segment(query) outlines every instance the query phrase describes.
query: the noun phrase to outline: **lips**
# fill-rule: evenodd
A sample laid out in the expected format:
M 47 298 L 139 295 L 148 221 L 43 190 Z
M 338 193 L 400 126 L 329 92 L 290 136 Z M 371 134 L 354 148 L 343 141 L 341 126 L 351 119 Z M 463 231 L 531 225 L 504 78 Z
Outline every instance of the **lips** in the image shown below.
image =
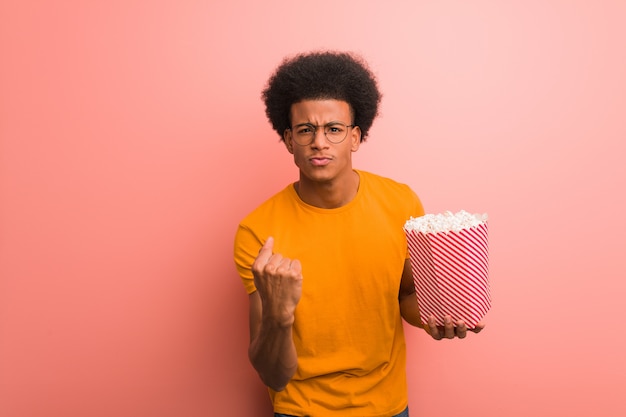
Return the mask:
M 313 166 L 324 166 L 330 163 L 331 159 L 332 158 L 327 157 L 323 157 L 319 156 L 321 157 L 313 157 L 309 158 L 309 160 Z

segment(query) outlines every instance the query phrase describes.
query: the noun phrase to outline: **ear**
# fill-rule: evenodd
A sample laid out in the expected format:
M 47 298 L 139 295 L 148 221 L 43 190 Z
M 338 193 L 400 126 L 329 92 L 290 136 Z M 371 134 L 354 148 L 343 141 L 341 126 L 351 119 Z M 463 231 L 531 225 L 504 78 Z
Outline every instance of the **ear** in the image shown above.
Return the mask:
M 360 127 L 358 126 L 354 126 L 351 130 L 350 136 L 351 144 L 351 150 L 352 152 L 356 152 L 359 148 L 361 143 L 361 137 L 362 133 Z
M 293 154 L 293 142 L 291 129 L 285 129 L 283 136 L 284 143 L 287 149 L 290 154 Z

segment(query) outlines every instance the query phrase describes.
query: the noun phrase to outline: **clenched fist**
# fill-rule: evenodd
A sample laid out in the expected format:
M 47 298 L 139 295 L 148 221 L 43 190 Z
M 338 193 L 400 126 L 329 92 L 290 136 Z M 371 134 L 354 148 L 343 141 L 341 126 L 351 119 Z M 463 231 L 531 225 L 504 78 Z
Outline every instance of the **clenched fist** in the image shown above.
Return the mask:
M 261 299 L 263 315 L 282 326 L 291 326 L 294 321 L 294 313 L 302 293 L 302 268 L 299 260 L 286 258 L 281 255 L 273 253 L 274 239 L 270 236 L 260 250 L 252 266 L 255 286 Z

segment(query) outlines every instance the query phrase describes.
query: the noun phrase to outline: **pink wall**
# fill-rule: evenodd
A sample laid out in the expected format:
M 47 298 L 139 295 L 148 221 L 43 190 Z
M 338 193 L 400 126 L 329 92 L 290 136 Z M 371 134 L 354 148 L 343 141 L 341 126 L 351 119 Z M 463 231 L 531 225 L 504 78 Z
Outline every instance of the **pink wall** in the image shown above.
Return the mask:
M 623 396 L 626 380 L 624 323 L 625 259 L 626 47 L 626 3 L 619 1 L 317 1 L 313 5 L 295 2 L 107 1 L 3 1 L 0 9 L 0 416 L 269 416 L 269 399 L 247 360 L 247 299 L 232 262 L 232 239 L 238 219 L 298 174 L 266 121 L 259 94 L 270 72 L 285 54 L 317 48 L 349 49 L 364 54 L 379 77 L 384 96 L 381 116 L 355 158 L 355 166 L 407 182 L 420 194 L 428 212 L 463 209 L 490 213 L 491 267 L 494 302 L 484 333 L 461 341 L 435 342 L 416 329 L 408 329 L 410 404 L 416 416 L 614 416 L 626 414 Z

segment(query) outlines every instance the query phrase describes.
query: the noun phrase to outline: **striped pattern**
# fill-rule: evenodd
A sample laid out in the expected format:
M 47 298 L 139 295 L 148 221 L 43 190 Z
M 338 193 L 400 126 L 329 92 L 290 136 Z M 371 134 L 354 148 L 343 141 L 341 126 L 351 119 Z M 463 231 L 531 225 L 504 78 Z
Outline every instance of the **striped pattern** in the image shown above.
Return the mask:
M 412 269 L 420 312 L 424 324 L 431 315 L 435 316 L 438 325 L 443 325 L 443 315 L 451 315 L 453 320 L 463 320 L 469 328 L 474 328 L 491 308 L 491 300 L 488 275 L 488 233 L 487 222 L 476 227 L 464 229 L 458 232 L 425 233 L 413 231 L 406 231 Z

